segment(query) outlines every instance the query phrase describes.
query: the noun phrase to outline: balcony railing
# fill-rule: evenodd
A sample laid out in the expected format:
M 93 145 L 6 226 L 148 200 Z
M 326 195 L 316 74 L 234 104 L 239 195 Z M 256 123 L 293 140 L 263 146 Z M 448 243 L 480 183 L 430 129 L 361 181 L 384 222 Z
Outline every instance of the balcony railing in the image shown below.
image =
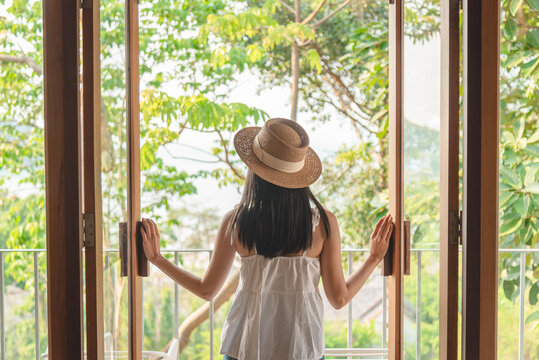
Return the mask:
M 45 249 L 0 249 L 0 360 L 6 360 L 5 338 L 6 340 L 4 301 L 5 297 L 4 276 L 4 259 L 6 254 L 15 253 L 27 253 L 32 256 L 33 266 L 34 291 L 35 351 L 35 359 L 39 360 L 46 347 L 40 344 L 39 315 L 40 308 L 39 299 L 39 268 L 38 255 L 45 252 Z M 326 357 L 346 357 L 350 359 L 354 357 L 387 357 L 387 340 L 386 336 L 387 320 L 387 300 L 386 279 L 383 277 L 382 310 L 382 348 L 352 348 L 352 301 L 347 306 L 347 348 L 326 348 L 325 353 Z M 416 302 L 415 306 L 416 320 L 416 359 L 420 359 L 421 349 L 421 276 L 422 254 L 439 252 L 439 249 L 412 249 L 411 252 L 416 254 L 417 258 L 416 285 Z M 520 299 L 525 299 L 525 284 L 526 254 L 539 253 L 539 249 L 500 249 L 499 253 L 518 253 L 520 258 Z M 520 301 L 518 326 L 519 330 L 519 360 L 524 359 L 524 327 L 525 301 Z M 163 249 L 162 253 L 173 254 L 173 260 L 175 264 L 179 264 L 179 255 L 183 253 L 207 253 L 210 260 L 213 250 L 209 249 Z M 210 359 L 214 360 L 215 356 L 213 350 L 214 346 L 214 308 L 212 300 L 209 307 L 209 339 Z M 346 254 L 348 273 L 351 274 L 354 253 L 366 253 L 369 249 L 343 249 L 341 253 Z M 174 290 L 174 324 L 179 324 L 179 286 L 175 283 Z M 117 253 L 118 249 L 105 249 L 105 258 L 112 253 Z M 178 327 L 175 325 L 175 336 L 178 337 Z

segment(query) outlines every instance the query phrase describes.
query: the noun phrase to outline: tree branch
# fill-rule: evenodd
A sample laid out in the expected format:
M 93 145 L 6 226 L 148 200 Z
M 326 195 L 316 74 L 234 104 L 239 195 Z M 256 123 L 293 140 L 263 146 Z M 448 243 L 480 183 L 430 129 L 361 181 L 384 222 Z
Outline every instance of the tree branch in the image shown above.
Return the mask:
M 225 162 L 236 176 L 241 179 L 246 179 L 239 172 L 232 164 L 229 159 L 229 153 L 224 139 L 220 131 L 216 129 L 216 131 L 221 140 L 221 142 L 223 146 L 225 157 L 225 159 L 220 159 Z
M 358 127 L 359 126 L 371 134 L 375 134 L 376 132 L 370 129 L 363 124 L 360 119 L 358 119 L 345 108 L 342 108 L 336 105 L 333 101 L 329 101 L 319 98 L 317 100 L 329 105 L 350 119 L 352 125 L 356 131 L 356 133 L 360 139 L 361 142 L 363 142 L 363 137 Z M 324 91 L 320 89 L 320 91 L 324 92 Z M 365 119 L 366 122 L 369 119 Z
M 332 17 L 335 15 L 345 7 L 352 1 L 350 0 L 346 0 L 334 11 L 313 25 L 315 29 L 327 21 Z
M 167 145 L 166 143 L 163 147 L 167 153 L 168 153 L 171 158 L 179 160 L 187 160 L 196 162 L 207 163 L 217 163 L 222 162 L 219 160 L 205 160 L 188 157 L 181 156 L 177 156 L 173 154 L 172 153 L 166 146 Z
M 341 171 L 337 178 L 331 180 L 331 182 L 325 187 L 321 189 L 314 194 L 317 198 L 321 193 L 326 193 L 330 190 L 338 186 L 340 187 L 339 182 L 344 176 L 349 174 L 349 172 L 352 168 L 352 164 L 348 164 L 346 168 Z
M 295 15 L 295 10 L 283 0 L 280 0 L 280 2 L 285 9 L 292 14 Z
M 310 14 L 300 23 L 305 25 L 308 24 L 312 19 L 316 18 L 315 17 L 320 11 L 326 2 L 326 0 L 321 0 L 311 14 Z
M 335 73 L 332 70 L 330 65 L 324 57 L 317 44 L 313 42 L 313 47 L 319 55 L 322 62 L 324 63 L 326 71 L 333 80 L 337 83 L 349 100 L 353 103 L 363 112 L 368 116 L 372 116 L 372 110 L 361 104 L 356 101 L 355 97 L 348 87 L 344 83 L 342 79 Z
M 43 70 L 41 66 L 36 63 L 33 59 L 25 55 L 17 56 L 4 54 L 0 54 L 0 61 L 3 62 L 12 62 L 16 63 L 25 64 L 34 70 L 35 73 L 42 74 Z

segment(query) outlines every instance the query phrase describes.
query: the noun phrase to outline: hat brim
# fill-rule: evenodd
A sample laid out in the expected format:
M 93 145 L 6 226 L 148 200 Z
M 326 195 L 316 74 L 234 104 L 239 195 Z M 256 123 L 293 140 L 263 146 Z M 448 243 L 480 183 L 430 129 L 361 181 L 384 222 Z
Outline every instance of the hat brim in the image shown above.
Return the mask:
M 276 170 L 266 165 L 259 160 L 252 149 L 252 145 L 255 137 L 261 129 L 261 127 L 247 127 L 237 132 L 234 138 L 234 146 L 238 154 L 244 163 L 256 174 L 265 180 L 276 185 L 287 188 L 302 188 L 307 187 L 316 181 L 321 174 L 322 166 L 320 159 L 313 149 L 309 147 L 306 154 L 303 168 L 297 172 L 291 173 Z

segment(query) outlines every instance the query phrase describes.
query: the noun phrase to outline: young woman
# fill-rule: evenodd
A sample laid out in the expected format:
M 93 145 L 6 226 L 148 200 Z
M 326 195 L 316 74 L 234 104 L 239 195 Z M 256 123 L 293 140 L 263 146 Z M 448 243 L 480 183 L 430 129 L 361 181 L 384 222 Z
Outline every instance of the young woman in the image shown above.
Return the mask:
M 238 132 L 233 141 L 238 154 L 249 168 L 241 201 L 236 207 L 225 215 L 219 228 L 212 258 L 202 279 L 174 265 L 160 254 L 160 240 L 158 228 L 151 219 L 143 219 L 144 250 L 149 260 L 179 284 L 204 299 L 210 300 L 217 294 L 229 274 L 236 252 L 241 258 L 240 280 L 233 303 L 222 330 L 221 349 L 224 359 L 317 360 L 324 358 L 323 305 L 318 286 L 321 276 L 326 296 L 333 307 L 339 309 L 349 302 L 360 289 L 386 252 L 393 224 L 390 214 L 379 220 L 370 238 L 370 256 L 348 279 L 344 279 L 341 261 L 341 240 L 336 217 L 321 205 L 308 188 L 321 174 L 321 163 L 317 155 L 309 146 L 309 139 L 304 129 L 295 122 L 284 119 L 270 119 L 261 127 L 248 127 Z

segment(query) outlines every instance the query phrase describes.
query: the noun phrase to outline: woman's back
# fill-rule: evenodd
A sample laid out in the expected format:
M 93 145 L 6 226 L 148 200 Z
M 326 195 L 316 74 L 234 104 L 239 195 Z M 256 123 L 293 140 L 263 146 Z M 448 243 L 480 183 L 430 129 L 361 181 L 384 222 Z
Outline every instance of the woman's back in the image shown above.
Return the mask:
M 234 146 L 239 156 L 249 168 L 241 201 L 235 209 L 225 215 L 218 231 L 212 258 L 202 279 L 174 265 L 160 254 L 160 237 L 156 224 L 148 219 L 143 219 L 144 228 L 142 232 L 145 252 L 149 260 L 182 286 L 208 301 L 215 296 L 225 281 L 237 252 L 241 257 L 241 276 L 235 299 L 223 328 L 221 353 L 237 359 L 265 359 L 270 360 L 306 359 L 319 360 L 323 355 L 324 344 L 323 323 L 323 303 L 317 286 L 322 277 L 326 297 L 332 306 L 340 308 L 350 301 L 363 285 L 386 252 L 392 228 L 391 215 L 379 219 L 371 237 L 369 257 L 348 279 L 344 279 L 341 261 L 341 239 L 336 216 L 324 209 L 308 187 L 321 175 L 321 161 L 309 144 L 308 136 L 303 128 L 295 122 L 284 119 L 270 119 L 261 127 L 249 127 L 241 130 L 234 136 Z
M 256 254 L 241 257 L 240 279 L 235 298 L 223 328 L 221 343 L 221 353 L 239 359 L 293 359 L 318 360 L 323 357 L 324 344 L 323 321 L 323 305 L 318 286 L 320 279 L 320 262 L 318 257 L 307 256 L 308 249 L 298 256 L 278 256 L 269 258 Z M 233 237 L 232 242 L 241 256 L 247 251 Z M 313 210 L 313 230 L 317 226 L 319 217 L 318 210 Z M 321 246 L 313 235 L 313 247 L 317 245 L 319 255 Z

